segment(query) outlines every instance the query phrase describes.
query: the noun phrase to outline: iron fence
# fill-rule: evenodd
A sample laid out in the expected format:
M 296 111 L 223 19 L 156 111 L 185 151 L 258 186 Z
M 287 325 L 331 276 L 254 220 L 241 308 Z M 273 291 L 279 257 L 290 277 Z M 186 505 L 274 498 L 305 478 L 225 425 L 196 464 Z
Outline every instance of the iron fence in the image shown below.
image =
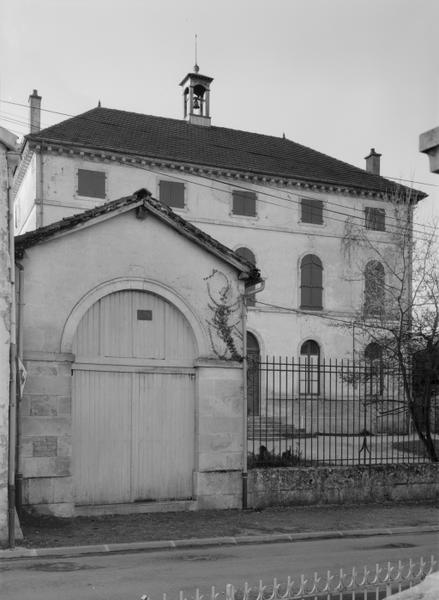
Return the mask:
M 409 380 L 414 400 L 414 409 L 410 411 L 401 373 L 397 366 L 378 361 L 320 360 L 317 356 L 297 360 L 276 358 L 248 361 L 248 467 L 282 466 L 341 465 L 408 463 L 429 462 L 429 456 L 414 427 L 414 417 L 420 429 L 431 431 L 433 444 L 439 445 L 439 386 L 431 385 L 426 403 L 422 373 L 411 373 Z
M 204 594 L 197 588 L 191 595 L 181 590 L 178 595 L 178 600 L 309 600 L 379 600 L 419 584 L 424 578 L 434 572 L 436 562 L 433 556 L 426 560 L 422 558 L 418 561 L 409 560 L 407 564 L 400 560 L 395 565 L 389 562 L 384 566 L 377 564 L 372 570 L 365 566 L 362 570 L 354 568 L 349 572 L 341 569 L 337 572 L 327 571 L 323 576 L 316 573 L 310 578 L 303 575 L 296 579 L 289 577 L 285 583 L 279 583 L 275 578 L 271 584 L 265 585 L 260 581 L 258 585 L 253 587 L 246 583 L 238 588 L 231 584 L 227 584 L 223 589 L 212 587 Z M 140 600 L 151 600 L 145 593 Z M 167 600 L 167 595 L 163 593 L 163 600 Z

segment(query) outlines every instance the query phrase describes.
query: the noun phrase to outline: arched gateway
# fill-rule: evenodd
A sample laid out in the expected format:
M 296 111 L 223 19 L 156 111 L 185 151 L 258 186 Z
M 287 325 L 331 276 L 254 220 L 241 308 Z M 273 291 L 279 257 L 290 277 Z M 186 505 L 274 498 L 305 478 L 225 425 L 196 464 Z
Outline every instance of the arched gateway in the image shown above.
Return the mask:
M 166 499 L 192 498 L 192 478 L 194 466 L 194 363 L 198 350 L 193 330 L 184 315 L 170 302 L 158 295 L 145 291 L 126 289 L 111 293 L 97 300 L 82 317 L 73 339 L 72 350 L 74 354 L 72 407 L 74 500 L 77 505 L 107 504 Z

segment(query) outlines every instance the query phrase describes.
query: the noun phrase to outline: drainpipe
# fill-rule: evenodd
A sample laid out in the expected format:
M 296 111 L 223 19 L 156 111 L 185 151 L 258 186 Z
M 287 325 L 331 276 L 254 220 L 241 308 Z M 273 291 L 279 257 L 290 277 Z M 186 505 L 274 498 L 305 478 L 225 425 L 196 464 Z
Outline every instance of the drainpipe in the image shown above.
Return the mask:
M 9 183 L 8 181 L 7 191 L 9 230 L 10 277 L 11 287 L 10 358 L 10 379 L 9 402 L 9 435 L 8 458 L 8 542 L 10 549 L 15 547 L 15 475 L 16 463 L 16 420 L 17 416 L 16 405 L 16 394 L 17 386 L 16 381 L 17 365 L 16 342 L 16 314 L 15 291 L 15 276 L 14 259 L 15 255 L 14 242 L 13 203 Z
M 242 509 L 245 510 L 248 506 L 248 471 L 247 467 L 248 453 L 247 426 L 248 413 L 247 400 L 247 336 L 246 319 L 247 315 L 246 296 L 245 290 L 242 299 L 242 329 L 243 365 L 243 404 L 243 457 L 242 480 Z
M 247 354 L 247 329 L 246 324 L 247 318 L 247 308 L 246 301 L 247 297 L 253 296 L 258 293 L 264 290 L 265 286 L 265 280 L 263 280 L 259 288 L 253 288 L 242 295 L 242 325 L 243 347 L 243 432 L 243 458 L 242 481 L 242 509 L 244 510 L 248 508 L 248 470 L 247 466 L 248 454 L 248 438 L 247 425 L 248 413 L 247 390 L 247 371 L 248 367 Z
M 43 226 L 44 215 L 43 194 L 43 168 L 43 146 L 41 146 L 40 151 L 36 154 L 37 168 L 38 175 L 37 188 L 37 197 L 39 204 L 37 215 L 36 224 L 37 228 Z
M 16 285 L 16 299 L 17 303 L 16 318 L 16 328 L 17 342 L 16 346 L 17 366 L 17 373 L 19 364 L 23 364 L 23 329 L 22 325 L 23 313 L 24 266 L 16 261 L 16 266 L 18 269 L 18 285 Z M 19 518 L 21 517 L 22 497 L 22 482 L 23 478 L 20 462 L 21 421 L 20 416 L 21 394 L 21 384 L 20 381 L 16 387 L 16 402 L 17 406 L 16 411 L 16 474 L 15 478 L 16 494 L 16 507 Z

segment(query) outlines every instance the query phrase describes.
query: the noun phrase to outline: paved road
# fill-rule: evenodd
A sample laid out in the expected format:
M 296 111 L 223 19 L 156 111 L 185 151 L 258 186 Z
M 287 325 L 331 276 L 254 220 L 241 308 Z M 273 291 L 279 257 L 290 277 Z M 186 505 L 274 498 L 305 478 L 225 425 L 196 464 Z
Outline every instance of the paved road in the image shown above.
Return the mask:
M 303 573 L 310 575 L 315 571 L 325 573 L 327 569 L 361 567 L 366 564 L 372 566 L 377 562 L 417 559 L 422 556 L 438 555 L 438 533 L 424 533 L 408 535 L 378 536 L 369 538 L 328 540 L 198 549 L 78 557 L 74 558 L 30 559 L 0 561 L 0 600 L 137 600 L 144 592 L 153 600 L 160 600 L 164 591 L 171 600 L 176 599 L 178 590 L 184 589 L 190 599 L 197 587 L 205 591 L 213 584 L 221 590 L 228 581 L 239 588 L 245 580 L 254 585 L 260 579 L 268 583 L 275 577 L 284 582 L 288 575 L 296 577 Z

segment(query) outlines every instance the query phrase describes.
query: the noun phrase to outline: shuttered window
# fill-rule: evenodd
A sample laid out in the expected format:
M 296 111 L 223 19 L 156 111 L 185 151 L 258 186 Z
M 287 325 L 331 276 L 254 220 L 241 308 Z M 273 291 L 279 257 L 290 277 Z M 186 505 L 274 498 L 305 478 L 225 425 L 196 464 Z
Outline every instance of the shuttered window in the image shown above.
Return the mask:
M 365 207 L 365 223 L 366 229 L 380 231 L 385 231 L 385 210 L 380 208 L 370 207 Z
M 368 262 L 365 268 L 365 298 L 364 311 L 366 316 L 376 317 L 383 313 L 384 309 L 385 295 L 385 274 L 383 265 L 378 261 L 373 260 Z
M 319 224 L 323 224 L 323 202 L 319 200 L 304 198 L 301 201 L 301 221 L 305 223 Z
M 320 259 L 314 255 L 307 255 L 302 259 L 301 266 L 301 303 L 300 307 L 303 309 L 320 310 L 323 308 L 322 303 L 322 293 L 323 289 L 322 282 L 322 276 L 323 268 Z
M 235 251 L 238 255 L 247 260 L 256 266 L 256 261 L 254 253 L 249 249 L 245 247 L 240 247 Z M 247 293 L 250 295 L 247 295 L 246 302 L 247 306 L 255 306 L 255 296 L 249 294 L 254 290 L 254 286 L 247 287 Z
M 78 195 L 97 198 L 105 198 L 105 184 L 106 176 L 105 172 L 85 169 L 78 169 L 78 189 L 77 191 Z
M 172 208 L 178 208 L 183 209 L 185 206 L 185 190 L 184 183 L 180 182 L 164 181 L 160 181 L 160 201 L 166 205 Z
M 233 190 L 233 203 L 232 210 L 233 214 L 237 215 L 250 216 L 256 216 L 256 194 L 252 192 L 237 190 Z

